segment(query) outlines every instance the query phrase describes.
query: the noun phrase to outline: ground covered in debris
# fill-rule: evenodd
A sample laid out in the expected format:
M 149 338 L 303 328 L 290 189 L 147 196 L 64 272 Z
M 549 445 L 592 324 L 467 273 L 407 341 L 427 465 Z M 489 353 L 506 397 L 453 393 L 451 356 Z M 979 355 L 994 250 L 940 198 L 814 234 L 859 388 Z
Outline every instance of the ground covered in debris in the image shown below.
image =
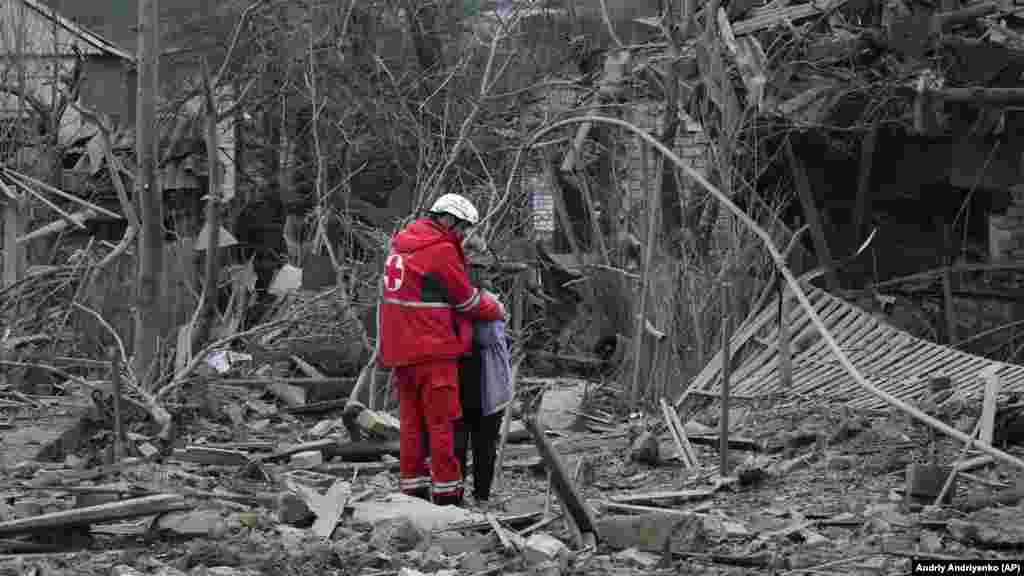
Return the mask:
M 68 419 L 69 408 L 56 401 L 2 406 L 14 434 L 4 436 L 5 463 L 0 518 L 0 574 L 152 575 L 459 574 L 744 574 L 769 570 L 793 574 L 905 574 L 912 557 L 962 560 L 1020 557 L 1024 546 L 1024 487 L 1018 471 L 963 450 L 955 443 L 889 412 L 854 412 L 798 396 L 739 400 L 730 413 L 730 476 L 719 476 L 718 403 L 708 397 L 682 407 L 683 426 L 697 462 L 692 467 L 661 417 L 627 414 L 613 388 L 558 379 L 543 381 L 538 416 L 573 486 L 591 510 L 598 536 L 597 549 L 582 547 L 529 433 L 515 424 L 503 459 L 501 488 L 487 507 L 469 501 L 465 509 L 442 508 L 398 495 L 393 422 L 382 414 L 361 422 L 379 438 L 353 444 L 339 419 L 292 414 L 263 391 L 223 388 L 216 413 L 200 411 L 184 425 L 172 449 L 153 452 L 151 439 L 135 432 L 127 438 L 135 457 L 104 465 L 102 453 L 70 453 L 59 462 L 38 462 L 30 456 L 41 447 L 23 441 Z M 932 506 L 943 481 L 929 476 L 928 464 L 949 465 L 962 462 L 948 506 Z M 963 402 L 948 410 L 945 419 L 969 433 L 979 409 Z M 908 466 L 918 478 L 908 485 Z

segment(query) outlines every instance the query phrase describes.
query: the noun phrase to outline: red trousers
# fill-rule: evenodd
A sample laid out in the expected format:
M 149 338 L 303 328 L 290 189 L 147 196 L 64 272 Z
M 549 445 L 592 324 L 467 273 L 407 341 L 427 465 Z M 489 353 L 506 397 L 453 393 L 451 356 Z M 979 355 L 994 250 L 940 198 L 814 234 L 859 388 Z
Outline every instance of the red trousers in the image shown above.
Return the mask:
M 455 453 L 455 421 L 461 418 L 458 382 L 458 360 L 444 360 L 393 369 L 393 376 L 399 396 L 400 410 L 400 490 L 405 493 L 422 497 L 431 492 L 435 504 L 460 504 L 463 492 L 463 477 L 461 467 Z M 427 455 L 423 440 L 424 431 L 429 435 L 430 465 L 427 465 Z

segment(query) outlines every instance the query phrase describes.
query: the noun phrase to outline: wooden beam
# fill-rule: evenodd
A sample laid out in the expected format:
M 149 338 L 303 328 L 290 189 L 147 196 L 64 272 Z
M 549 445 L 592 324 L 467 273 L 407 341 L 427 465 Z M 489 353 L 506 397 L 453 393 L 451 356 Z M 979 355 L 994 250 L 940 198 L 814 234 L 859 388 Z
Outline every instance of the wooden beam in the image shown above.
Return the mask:
M 864 237 L 865 231 L 865 225 L 870 219 L 871 202 L 870 191 L 873 169 L 873 161 L 875 153 L 879 128 L 878 123 L 862 138 L 858 181 L 853 218 L 854 222 L 853 232 L 854 236 L 853 246 L 858 245 Z
M 135 181 L 135 198 L 138 203 L 141 226 L 138 247 L 135 347 L 135 371 L 143 388 L 152 388 L 156 380 L 155 366 L 163 321 L 162 286 L 164 282 L 164 246 L 162 198 L 158 179 L 156 162 L 158 141 L 156 109 L 156 98 L 158 86 L 159 40 L 159 0 L 138 0 L 137 110 L 136 117 L 136 152 L 138 171 Z
M 26 234 L 18 236 L 16 240 L 17 244 L 23 244 L 61 232 L 68 228 L 68 220 L 62 219 L 49 223 Z M 71 219 L 81 225 L 86 221 L 96 217 L 97 213 L 89 208 L 84 210 L 70 214 Z
M 783 390 L 788 390 L 792 388 L 793 381 L 791 339 L 789 320 L 792 307 L 792 302 L 786 295 L 787 290 L 785 286 L 781 286 L 779 303 L 778 356 L 780 382 Z
M 981 371 L 980 375 L 985 384 L 981 416 L 979 418 L 979 440 L 984 443 L 992 445 L 993 439 L 998 397 L 1002 384 L 998 373 L 1001 366 L 997 364 L 994 364 Z
M 19 245 L 18 240 L 21 223 L 19 201 L 9 199 L 4 203 L 3 210 L 4 217 L 3 226 L 3 245 L 4 249 L 3 260 L 3 286 L 8 287 L 20 280 L 23 249 Z
M 824 268 L 827 289 L 834 292 L 840 288 L 838 277 L 834 268 L 831 253 L 828 246 L 822 218 L 814 200 L 813 192 L 803 164 L 793 150 L 791 141 L 787 138 L 784 144 L 793 175 L 795 187 L 806 219 L 811 232 L 819 265 Z
M 10 535 L 37 532 L 50 532 L 73 526 L 87 526 L 91 524 L 163 514 L 172 511 L 192 509 L 181 496 L 174 494 L 159 494 L 145 497 L 114 502 L 93 506 L 62 511 L 8 521 L 0 523 L 0 535 Z
M 894 288 L 902 284 L 908 284 L 927 281 L 932 283 L 939 281 L 947 268 L 956 274 L 999 272 L 1024 272 L 1024 262 L 1006 262 L 1004 263 L 962 264 L 947 266 L 905 276 L 899 277 L 876 283 L 868 288 L 861 290 L 847 291 L 850 295 Z
M 535 418 L 531 417 L 526 419 L 525 424 L 534 439 L 537 449 L 547 468 L 551 473 L 551 482 L 553 487 L 563 504 L 563 508 L 571 518 L 581 534 L 596 534 L 596 523 L 591 509 L 580 495 L 560 458 Z
M 1015 106 L 1024 105 L 1024 88 L 1016 87 L 954 87 L 934 90 L 930 93 L 946 102 L 965 103 L 994 106 Z
M 730 386 L 732 353 L 730 349 L 731 337 L 731 312 L 729 288 L 727 284 L 722 289 L 723 318 L 722 323 L 722 359 L 723 357 L 721 380 L 720 433 L 719 456 L 720 460 L 719 473 L 722 478 L 729 476 L 729 390 Z
M 943 303 L 943 308 L 946 326 L 946 344 L 950 346 L 955 346 L 958 340 L 958 334 L 954 295 L 952 285 L 952 272 L 947 268 L 942 277 Z

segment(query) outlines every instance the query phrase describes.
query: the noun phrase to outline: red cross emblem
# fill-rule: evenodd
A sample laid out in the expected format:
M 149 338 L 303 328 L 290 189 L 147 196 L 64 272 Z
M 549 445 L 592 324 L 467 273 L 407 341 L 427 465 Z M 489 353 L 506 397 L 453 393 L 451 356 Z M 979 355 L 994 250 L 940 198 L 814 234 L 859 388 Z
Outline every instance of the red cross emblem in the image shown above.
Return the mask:
M 384 283 L 386 291 L 396 291 L 400 289 L 404 276 L 404 266 L 402 257 L 398 254 L 392 254 L 387 258 L 385 266 Z

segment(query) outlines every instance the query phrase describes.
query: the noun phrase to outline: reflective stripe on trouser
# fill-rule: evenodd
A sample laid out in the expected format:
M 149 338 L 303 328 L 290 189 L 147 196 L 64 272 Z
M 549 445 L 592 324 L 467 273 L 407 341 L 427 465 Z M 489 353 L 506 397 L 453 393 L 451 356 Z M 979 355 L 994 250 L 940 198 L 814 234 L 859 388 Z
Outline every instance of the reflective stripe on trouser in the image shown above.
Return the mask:
M 429 470 L 433 495 L 461 495 L 463 475 L 454 447 L 454 423 L 461 415 L 457 382 L 458 365 L 456 360 L 445 360 L 394 368 L 394 380 L 399 390 L 400 408 L 400 479 L 410 481 L 427 476 Z M 426 461 L 427 451 L 423 443 L 424 430 L 429 434 L 430 466 Z M 426 488 L 417 484 L 417 490 Z
M 435 482 L 432 486 L 432 494 L 435 496 L 457 496 L 462 494 L 463 488 L 463 481 L 453 481 L 451 482 Z
M 408 478 L 400 478 L 399 487 L 401 491 L 409 493 L 416 492 L 431 488 L 431 480 L 429 476 L 420 476 L 422 477 Z

